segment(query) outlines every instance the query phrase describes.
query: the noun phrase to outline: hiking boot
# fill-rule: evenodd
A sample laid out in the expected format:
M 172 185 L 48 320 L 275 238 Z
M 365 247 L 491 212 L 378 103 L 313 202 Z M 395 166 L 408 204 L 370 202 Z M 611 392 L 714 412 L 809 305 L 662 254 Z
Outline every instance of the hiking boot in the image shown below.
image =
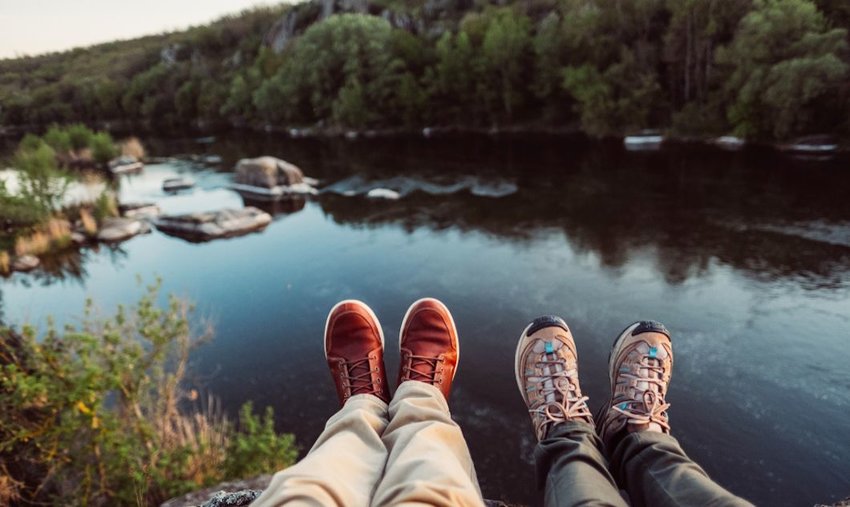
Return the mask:
M 361 394 L 368 394 L 376 396 L 386 402 L 390 401 L 390 396 L 383 359 L 384 338 L 382 329 L 375 314 L 366 304 L 356 300 L 345 300 L 334 306 L 329 313 L 325 327 L 324 342 L 325 353 L 341 404 L 353 396 Z
M 602 407 L 597 419 L 599 423 L 598 433 L 609 450 L 627 433 L 638 431 L 654 431 L 669 434 L 670 428 L 667 410 L 670 406 L 666 401 L 667 391 L 672 372 L 673 358 L 670 334 L 662 323 L 651 321 L 641 321 L 628 326 L 614 343 L 609 360 L 609 373 L 612 393 L 610 401 Z
M 588 397 L 582 395 L 579 383 L 575 342 L 565 321 L 558 316 L 544 316 L 536 319 L 527 326 L 520 337 L 516 352 L 515 367 L 516 380 L 521 394 L 528 408 L 538 440 L 543 440 L 551 429 L 558 424 L 570 421 L 580 421 L 593 425 L 592 415 L 587 405 Z
M 399 343 L 401 360 L 398 381 L 399 385 L 406 381 L 418 381 L 433 385 L 439 389 L 447 400 L 449 397 L 459 358 L 459 345 L 456 327 L 449 311 L 444 304 L 434 298 L 424 298 L 413 303 L 407 311 L 401 326 Z

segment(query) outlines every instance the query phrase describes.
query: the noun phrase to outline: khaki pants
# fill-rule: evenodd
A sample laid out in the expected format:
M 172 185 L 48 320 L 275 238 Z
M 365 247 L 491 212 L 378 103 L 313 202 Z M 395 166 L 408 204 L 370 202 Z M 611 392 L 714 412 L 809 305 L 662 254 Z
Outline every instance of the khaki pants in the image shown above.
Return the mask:
M 700 505 L 723 506 L 751 506 L 749 502 L 733 495 L 712 481 L 702 469 L 688 458 L 672 436 L 653 432 L 633 433 L 623 438 L 610 453 L 610 465 L 602 451 L 602 445 L 592 426 L 581 422 L 570 422 L 556 425 L 547 437 L 539 443 L 534 453 L 540 486 L 545 486 L 545 505 L 550 506 L 628 506 L 618 490 L 624 488 L 633 506 L 683 506 Z
M 438 389 L 422 382 L 408 381 L 400 384 L 390 405 L 371 395 L 355 395 L 327 423 L 325 429 L 307 455 L 297 464 L 275 474 L 268 488 L 251 506 L 262 507 L 285 505 L 339 505 L 350 506 L 389 505 L 482 506 L 483 502 L 471 457 L 459 426 L 451 419 L 447 403 Z

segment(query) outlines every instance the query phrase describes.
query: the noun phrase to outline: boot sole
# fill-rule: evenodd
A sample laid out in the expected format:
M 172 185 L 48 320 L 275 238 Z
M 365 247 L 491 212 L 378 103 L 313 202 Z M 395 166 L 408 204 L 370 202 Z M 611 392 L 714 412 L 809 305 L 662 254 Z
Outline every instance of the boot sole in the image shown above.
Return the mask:
M 453 317 L 446 305 L 436 298 L 427 297 L 417 300 L 411 304 L 404 316 L 399 331 L 399 342 L 398 347 L 400 356 L 401 352 L 401 348 L 402 334 L 411 315 L 411 311 L 420 303 L 427 301 L 436 303 L 444 312 L 447 316 L 455 339 L 455 345 L 457 354 L 457 358 L 455 366 L 453 370 L 452 381 L 453 381 L 456 375 L 460 361 L 460 348 L 459 337 Z
M 328 357 L 327 351 L 328 331 L 331 317 L 338 308 L 346 304 L 354 304 L 359 305 L 365 308 L 377 327 L 381 340 L 382 349 L 384 348 L 385 340 L 383 329 L 377 317 L 372 309 L 365 303 L 359 300 L 353 299 L 346 300 L 343 300 L 332 307 L 327 316 L 324 331 L 324 338 L 323 342 L 324 348 L 324 353 L 326 360 Z

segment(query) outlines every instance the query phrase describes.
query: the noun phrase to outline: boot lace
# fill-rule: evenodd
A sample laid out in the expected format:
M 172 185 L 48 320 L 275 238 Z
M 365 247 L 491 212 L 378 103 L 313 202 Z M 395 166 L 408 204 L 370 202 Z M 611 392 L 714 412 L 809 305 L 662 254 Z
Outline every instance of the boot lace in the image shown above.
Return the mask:
M 648 386 L 647 390 L 634 389 L 640 393 L 634 399 L 616 404 L 611 408 L 627 418 L 629 423 L 639 425 L 655 423 L 662 427 L 664 431 L 669 432 L 670 427 L 666 413 L 670 406 L 664 399 L 661 392 L 665 384 L 663 377 L 664 369 L 659 360 L 648 356 L 642 356 L 639 365 L 638 372 L 647 371 L 645 375 L 636 374 L 629 372 L 620 372 L 620 378 L 626 381 L 633 380 L 638 383 L 645 382 Z
M 542 399 L 529 408 L 529 413 L 538 421 L 536 429 L 540 435 L 547 425 L 553 425 L 580 418 L 591 419 L 591 413 L 587 405 L 588 396 L 577 397 L 575 393 L 576 387 L 567 372 L 563 367 L 563 360 L 557 358 L 553 359 L 544 356 L 535 362 L 537 367 L 544 371 L 548 368 L 549 374 L 533 375 L 537 378 L 538 390 Z M 567 382 L 558 382 L 563 378 Z
M 379 377 L 376 382 L 372 381 L 371 376 L 373 372 L 377 372 L 378 368 L 371 369 L 369 365 L 370 358 L 368 357 L 362 359 L 350 361 L 340 360 L 341 371 L 340 375 L 344 382 L 343 385 L 351 389 L 351 396 L 359 394 L 371 394 L 376 395 L 380 394 L 380 389 L 378 385 L 382 381 Z M 364 370 L 359 373 L 353 374 L 356 370 Z
M 406 363 L 402 366 L 404 378 L 424 382 L 433 385 L 442 383 L 442 378 L 436 379 L 437 374 L 443 371 L 441 364 L 445 359 L 442 357 L 429 357 L 410 354 L 406 356 Z M 423 366 L 427 366 L 426 372 L 415 369 L 415 366 Z

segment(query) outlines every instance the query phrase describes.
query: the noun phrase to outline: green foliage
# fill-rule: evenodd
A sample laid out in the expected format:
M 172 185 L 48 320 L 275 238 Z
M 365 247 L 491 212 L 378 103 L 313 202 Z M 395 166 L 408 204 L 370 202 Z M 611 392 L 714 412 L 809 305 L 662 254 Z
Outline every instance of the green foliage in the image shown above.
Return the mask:
M 643 69 L 638 63 L 632 52 L 623 47 L 621 61 L 612 65 L 602 72 L 590 65 L 584 65 L 580 67 L 568 67 L 564 74 L 564 86 L 575 99 L 580 113 L 583 130 L 591 136 L 602 137 L 645 127 L 649 124 L 651 109 L 658 102 L 661 89 L 654 74 Z
M 94 132 L 83 124 L 72 124 L 65 128 L 67 136 L 70 142 L 72 150 L 80 150 L 91 146 L 93 135 L 94 137 Z
M 166 307 L 158 306 L 158 285 L 154 285 L 133 308 L 119 307 L 113 318 L 97 319 L 89 301 L 80 327 L 68 326 L 60 332 L 51 325 L 41 337 L 29 326 L 20 335 L 8 329 L 0 330 L 0 456 L 6 473 L 19 484 L 18 493 L 25 501 L 66 505 L 157 505 L 166 499 L 189 490 L 258 471 L 268 472 L 292 464 L 296 455 L 292 436 L 275 434 L 270 410 L 262 420 L 252 414 L 250 404 L 243 408 L 239 428 L 209 410 L 189 409 L 193 395 L 182 387 L 190 352 L 199 341 L 191 332 L 188 304 L 171 297 Z
M 267 407 L 263 417 L 254 415 L 252 402 L 247 402 L 240 408 L 238 431 L 230 440 L 224 464 L 224 472 L 227 477 L 249 477 L 284 468 L 293 464 L 297 461 L 297 450 L 293 434 L 277 434 L 274 429 L 274 413 L 272 407 Z
M 95 161 L 100 164 L 105 164 L 114 158 L 120 153 L 110 134 L 106 132 L 97 132 L 90 137 L 89 144 L 92 151 L 92 155 Z
M 528 59 L 531 42 L 530 32 L 531 26 L 530 20 L 525 16 L 519 15 L 511 9 L 501 9 L 492 14 L 492 18 L 489 22 L 482 44 L 482 52 L 489 81 L 494 84 L 497 90 L 497 94 L 501 99 L 502 111 L 509 120 L 516 107 L 522 102 L 523 96 L 522 89 L 525 63 Z
M 52 124 L 43 137 L 43 140 L 54 150 L 58 153 L 69 152 L 73 147 L 69 130 L 63 128 L 56 124 Z
M 847 30 L 829 28 L 826 19 L 813 3 L 806 0 L 756 0 L 750 13 L 742 20 L 732 43 L 718 54 L 718 60 L 733 69 L 725 86 L 730 102 L 728 117 L 738 135 L 767 139 L 783 139 L 790 135 L 807 131 L 817 119 L 814 112 L 828 108 L 826 101 L 832 102 L 839 86 L 847 77 L 848 65 L 845 60 L 847 51 Z
M 93 212 L 93 217 L 98 224 L 102 224 L 105 219 L 119 216 L 118 204 L 114 196 L 111 192 L 102 192 L 98 198 L 94 203 Z
M 387 21 L 376 17 L 354 14 L 345 14 L 331 17 L 310 27 L 296 43 L 284 64 L 276 74 L 263 84 L 253 97 L 258 110 L 270 120 L 301 121 L 315 121 L 321 119 L 329 119 L 342 126 L 366 126 L 374 119 L 373 113 L 381 109 L 382 104 L 376 99 L 386 93 L 384 86 L 387 69 L 391 67 L 392 55 L 385 50 L 390 45 L 392 28 Z
M 414 127 L 445 124 L 479 127 L 500 124 L 576 125 L 592 136 L 620 135 L 636 128 L 659 127 L 695 136 L 734 132 L 753 139 L 780 140 L 800 134 L 844 130 L 850 134 L 847 31 L 850 26 L 850 7 L 842 0 L 571 0 L 444 2 L 439 10 L 423 2 L 371 1 L 369 11 L 383 16 L 355 14 L 322 15 L 322 5 L 316 1 L 252 10 L 186 31 L 39 57 L 0 61 L 0 125 L 41 124 L 123 119 L 159 127 L 182 127 L 226 121 L 238 126 L 266 123 L 281 125 L 313 124 L 333 128 Z M 276 39 L 282 27 L 293 32 L 281 51 L 263 42 L 269 33 Z M 47 142 L 61 154 L 67 142 L 53 132 Z
M 49 217 L 49 212 L 42 206 L 29 200 L 25 197 L 17 195 L 11 195 L 7 190 L 4 182 L 0 181 L 0 239 L 3 239 L 2 230 L 7 229 L 13 231 L 30 229 L 34 226 L 43 222 Z
M 58 168 L 55 151 L 45 142 L 39 139 L 37 143 L 31 136 L 23 139 L 13 161 L 13 165 L 19 172 L 21 195 L 24 202 L 30 203 L 35 215 L 42 216 L 47 216 L 53 211 L 59 209 L 70 179 L 69 175 Z

